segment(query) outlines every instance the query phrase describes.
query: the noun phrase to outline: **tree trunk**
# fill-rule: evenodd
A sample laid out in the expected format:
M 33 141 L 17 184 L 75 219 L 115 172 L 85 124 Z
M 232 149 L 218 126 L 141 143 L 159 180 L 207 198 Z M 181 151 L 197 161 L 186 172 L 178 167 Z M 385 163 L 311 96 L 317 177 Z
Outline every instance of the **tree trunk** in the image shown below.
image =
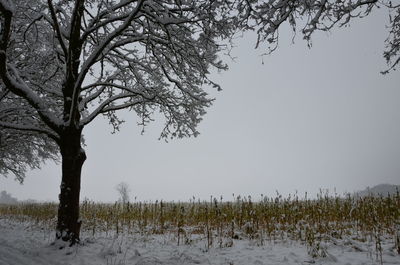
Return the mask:
M 82 129 L 67 129 L 61 137 L 60 148 L 62 159 L 62 180 L 60 188 L 58 216 L 56 238 L 65 241 L 69 241 L 71 246 L 79 241 L 79 237 L 81 222 L 79 219 L 79 204 L 80 194 L 81 172 L 82 166 L 87 157 L 81 146 L 81 137 Z

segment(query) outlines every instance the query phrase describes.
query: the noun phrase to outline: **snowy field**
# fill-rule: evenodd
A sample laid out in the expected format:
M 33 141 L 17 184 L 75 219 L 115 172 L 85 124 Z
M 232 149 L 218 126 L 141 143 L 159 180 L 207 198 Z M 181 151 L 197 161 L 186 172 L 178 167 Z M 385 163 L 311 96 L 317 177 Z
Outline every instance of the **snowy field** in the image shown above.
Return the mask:
M 355 265 L 382 264 L 400 264 L 400 255 L 394 250 L 394 240 L 390 238 L 382 239 L 382 262 L 374 242 L 360 242 L 349 239 L 335 240 L 322 244 L 319 249 L 320 257 L 312 258 L 309 254 L 309 249 L 305 245 L 294 241 L 266 242 L 261 247 L 259 242 L 248 240 L 234 240 L 231 247 L 213 247 L 207 250 L 205 240 L 201 239 L 190 243 L 178 246 L 175 237 L 166 235 L 154 235 L 146 236 L 138 234 L 121 234 L 114 237 L 110 236 L 106 237 L 97 236 L 93 238 L 82 233 L 82 245 L 60 249 L 53 242 L 53 231 L 36 227 L 28 223 L 21 223 L 0 217 L 0 265 L 102 265 L 187 265 L 198 264 L 202 265 L 217 264 L 231 265 L 314 264 L 334 264 Z

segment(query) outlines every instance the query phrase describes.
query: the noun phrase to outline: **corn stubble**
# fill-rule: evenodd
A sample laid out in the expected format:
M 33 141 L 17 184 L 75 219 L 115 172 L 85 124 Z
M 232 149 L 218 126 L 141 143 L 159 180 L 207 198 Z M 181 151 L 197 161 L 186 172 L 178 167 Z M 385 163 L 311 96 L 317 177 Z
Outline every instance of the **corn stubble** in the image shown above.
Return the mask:
M 86 200 L 81 204 L 82 231 L 91 236 L 102 235 L 112 235 L 125 233 L 132 234 L 136 233 L 145 234 L 169 234 L 178 244 L 191 244 L 197 241 L 204 240 L 206 249 L 213 247 L 229 247 L 234 244 L 234 240 L 249 239 L 260 245 L 270 242 L 280 242 L 288 240 L 300 241 L 307 245 L 308 253 L 314 257 L 323 257 L 327 254 L 323 243 L 346 239 L 362 242 L 369 241 L 375 243 L 375 250 L 378 259 L 382 257 L 382 248 L 381 243 L 383 238 L 392 238 L 394 243 L 393 249 L 400 254 L 400 196 L 398 191 L 395 195 L 377 197 L 371 196 L 357 198 L 349 195 L 345 197 L 333 196 L 321 192 L 316 199 L 300 198 L 296 195 L 285 198 L 278 194 L 275 198 L 262 197 L 260 201 L 253 201 L 251 197 L 233 196 L 231 201 L 224 201 L 222 197 L 218 198 L 210 198 L 209 202 L 197 200 L 193 198 L 188 202 L 165 202 L 161 201 L 106 204 L 93 202 Z M 0 216 L 23 222 L 28 221 L 35 225 L 48 229 L 54 228 L 56 224 L 57 204 L 53 203 L 23 203 L 16 205 L 0 205 Z

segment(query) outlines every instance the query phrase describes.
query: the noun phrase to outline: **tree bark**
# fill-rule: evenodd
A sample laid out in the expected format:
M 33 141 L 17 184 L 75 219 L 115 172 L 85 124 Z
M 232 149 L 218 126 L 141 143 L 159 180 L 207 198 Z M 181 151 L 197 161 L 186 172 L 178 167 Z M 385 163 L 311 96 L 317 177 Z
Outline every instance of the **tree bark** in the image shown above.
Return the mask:
M 79 219 L 79 204 L 80 194 L 81 172 L 83 164 L 86 159 L 86 155 L 85 152 L 81 146 L 81 137 L 82 129 L 69 128 L 62 134 L 60 142 L 60 148 L 62 159 L 62 180 L 60 188 L 58 216 L 56 238 L 64 241 L 68 241 L 72 245 L 79 242 L 80 229 L 81 223 Z

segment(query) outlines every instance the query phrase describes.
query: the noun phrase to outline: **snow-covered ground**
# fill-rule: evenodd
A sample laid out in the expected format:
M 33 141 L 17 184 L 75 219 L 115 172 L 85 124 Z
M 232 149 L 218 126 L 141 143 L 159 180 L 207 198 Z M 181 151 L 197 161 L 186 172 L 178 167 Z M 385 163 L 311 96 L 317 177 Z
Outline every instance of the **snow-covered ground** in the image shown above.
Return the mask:
M 176 236 L 156 235 L 147 236 L 136 234 L 124 234 L 112 237 L 100 237 L 92 238 L 83 232 L 82 239 L 82 245 L 60 249 L 52 243 L 54 232 L 33 226 L 28 223 L 22 223 L 0 218 L 0 265 L 103 265 L 190 265 L 195 264 L 220 265 L 244 265 L 315 264 L 333 264 L 356 265 L 381 264 L 380 257 L 376 255 L 376 247 L 374 242 L 360 242 L 349 239 L 329 242 L 322 244 L 320 250 L 324 251 L 325 257 L 312 258 L 308 253 L 307 247 L 301 243 L 292 241 L 272 242 L 266 242 L 262 245 L 258 242 L 247 240 L 234 240 L 232 247 L 214 247 L 207 250 L 205 240 L 199 239 L 199 241 L 177 246 Z M 382 258 L 383 264 L 400 264 L 400 255 L 395 252 L 393 239 L 387 238 L 382 241 Z

